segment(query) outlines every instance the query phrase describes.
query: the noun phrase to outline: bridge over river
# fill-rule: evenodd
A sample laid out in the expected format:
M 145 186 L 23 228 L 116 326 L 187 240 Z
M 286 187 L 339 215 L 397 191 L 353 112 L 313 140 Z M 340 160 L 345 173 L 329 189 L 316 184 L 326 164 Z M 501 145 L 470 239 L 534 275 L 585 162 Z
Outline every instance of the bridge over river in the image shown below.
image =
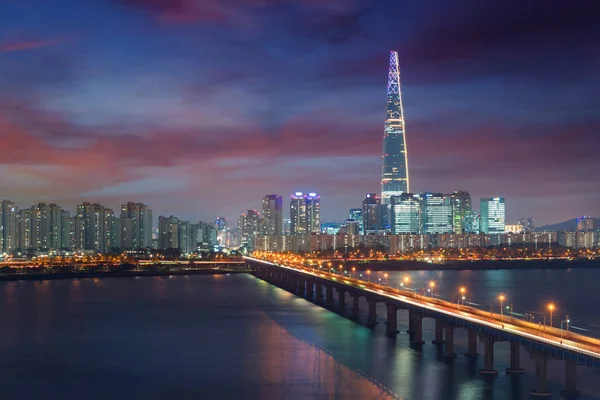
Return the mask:
M 377 303 L 384 303 L 387 311 L 386 333 L 393 337 L 398 333 L 397 310 L 406 310 L 409 314 L 408 332 L 413 346 L 424 346 L 422 323 L 423 318 L 433 318 L 435 322 L 435 337 L 432 342 L 441 346 L 444 356 L 455 357 L 454 344 L 454 329 L 466 329 L 468 333 L 468 350 L 465 356 L 477 357 L 477 339 L 483 344 L 484 367 L 480 371 L 482 375 L 493 375 L 499 373 L 494 367 L 494 343 L 501 341 L 510 342 L 510 366 L 505 372 L 509 374 L 523 373 L 520 363 L 520 346 L 524 347 L 535 362 L 537 384 L 530 394 L 537 397 L 551 397 L 547 387 L 547 361 L 551 358 L 565 360 L 565 389 L 563 395 L 573 398 L 577 396 L 577 365 L 600 369 L 600 340 L 565 330 L 538 324 L 512 317 L 415 293 L 406 289 L 400 289 L 306 266 L 300 263 L 289 263 L 283 264 L 253 257 L 245 257 L 245 262 L 255 276 L 298 295 L 342 312 L 346 309 L 347 295 L 351 300 L 351 318 L 357 319 L 359 315 L 359 298 L 365 298 L 368 304 L 367 324 L 374 327 L 377 322 Z

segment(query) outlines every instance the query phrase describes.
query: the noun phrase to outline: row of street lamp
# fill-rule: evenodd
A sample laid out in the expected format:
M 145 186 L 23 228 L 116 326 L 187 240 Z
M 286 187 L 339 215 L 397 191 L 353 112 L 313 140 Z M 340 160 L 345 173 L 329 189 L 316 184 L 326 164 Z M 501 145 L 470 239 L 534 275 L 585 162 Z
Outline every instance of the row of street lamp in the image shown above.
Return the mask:
M 416 292 L 416 288 L 409 288 L 410 281 L 410 277 L 405 276 L 400 283 L 398 288 L 402 287 L 407 290 Z M 464 302 L 466 298 L 467 289 L 464 285 L 459 288 L 460 296 L 457 303 L 464 306 Z M 506 299 L 506 294 L 501 294 L 497 297 L 500 302 L 501 316 L 501 322 L 504 323 L 504 302 Z M 550 316 L 550 326 L 553 326 L 553 316 L 556 310 L 556 307 L 554 303 L 549 303 L 547 306 Z M 428 286 L 427 290 L 433 299 L 435 296 L 436 281 L 428 281 Z M 568 315 L 566 315 L 564 320 L 561 321 L 561 332 L 562 330 L 563 324 L 566 324 L 566 330 L 569 331 L 570 320 Z M 359 273 L 357 277 L 356 267 L 351 267 L 352 274 L 355 279 L 362 279 L 363 275 Z M 331 274 L 336 273 L 332 263 L 328 262 L 327 264 L 329 273 Z M 349 272 L 343 270 L 343 265 L 340 263 L 339 270 L 339 275 L 344 276 L 344 274 Z M 368 282 L 371 282 L 371 270 L 367 269 L 366 272 Z M 389 286 L 388 273 L 384 273 L 384 277 L 386 286 Z M 319 263 L 318 268 L 322 269 L 323 265 Z M 377 280 L 381 283 L 381 277 Z M 513 316 L 512 309 L 511 310 L 511 317 Z M 533 315 L 529 314 L 531 317 L 533 320 Z

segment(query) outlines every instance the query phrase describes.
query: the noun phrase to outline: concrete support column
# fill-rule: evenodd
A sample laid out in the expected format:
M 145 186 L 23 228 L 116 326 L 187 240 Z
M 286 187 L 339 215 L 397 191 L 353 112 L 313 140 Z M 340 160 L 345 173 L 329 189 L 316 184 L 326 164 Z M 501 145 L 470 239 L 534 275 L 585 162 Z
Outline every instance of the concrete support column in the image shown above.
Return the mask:
M 411 343 L 413 345 L 420 345 L 424 344 L 422 337 L 422 312 L 414 310 L 409 310 L 409 328 Z
M 577 364 L 575 361 L 569 360 L 565 360 L 565 389 L 561 391 L 561 394 L 568 398 L 575 398 L 581 393 L 577 389 L 577 370 L 576 372 Z
M 345 303 L 346 291 L 342 289 L 338 291 L 338 303 L 340 311 L 343 312 L 345 307 Z
M 376 300 L 372 298 L 367 298 L 368 304 L 368 320 L 367 324 L 370 326 L 375 326 L 377 323 L 376 304 L 377 304 Z
M 445 333 L 445 346 L 443 355 L 448 358 L 452 358 L 456 357 L 456 355 L 454 351 L 454 332 L 455 326 L 449 323 L 448 323 L 444 325 Z
M 310 280 L 307 280 L 306 297 L 308 299 L 313 299 L 314 291 L 314 287 L 313 289 L 314 282 Z
M 326 305 L 330 306 L 333 305 L 333 287 L 330 283 L 329 285 L 326 285 Z
M 397 329 L 397 309 L 396 305 L 389 303 L 386 304 L 387 310 L 387 327 L 386 332 L 389 336 L 393 336 L 395 337 L 398 332 Z
M 360 297 L 355 293 L 353 293 L 352 296 L 353 300 L 352 317 L 352 318 L 356 319 L 358 318 L 359 310 L 359 301 Z
M 510 367 L 506 371 L 507 374 L 519 374 L 524 372 L 524 369 L 520 367 L 520 347 L 519 343 L 515 342 L 510 342 Z
M 465 354 L 466 357 L 474 358 L 478 357 L 477 346 L 477 341 L 476 332 L 474 328 L 470 328 L 469 330 L 468 328 L 468 350 Z
M 530 391 L 530 396 L 535 397 L 541 397 L 546 398 L 551 396 L 551 392 L 547 388 L 547 361 L 548 357 L 546 353 L 535 352 L 531 352 L 530 355 L 535 362 L 536 376 L 536 388 Z
M 323 296 L 323 285 L 321 282 L 317 282 L 315 283 L 316 291 L 316 302 L 318 303 L 322 302 Z
M 480 339 L 484 346 L 484 368 L 480 370 L 480 374 L 493 375 L 498 373 L 498 371 L 494 369 L 494 344 L 495 340 L 492 336 L 488 334 L 482 333 Z
M 432 341 L 433 344 L 443 344 L 444 342 L 443 329 L 443 323 L 437 317 L 435 320 L 435 337 Z

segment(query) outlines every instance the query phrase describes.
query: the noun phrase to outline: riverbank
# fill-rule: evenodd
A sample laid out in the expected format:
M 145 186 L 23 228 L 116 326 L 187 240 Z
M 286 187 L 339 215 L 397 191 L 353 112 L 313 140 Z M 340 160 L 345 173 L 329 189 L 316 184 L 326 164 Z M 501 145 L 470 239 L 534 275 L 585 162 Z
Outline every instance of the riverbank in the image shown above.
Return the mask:
M 420 261 L 404 260 L 394 260 L 360 263 L 348 261 L 344 263 L 345 268 L 356 267 L 357 270 L 392 271 L 455 270 L 514 270 L 561 269 L 584 268 L 592 269 L 596 268 L 600 269 L 600 260 L 580 259 L 573 260 L 553 259 L 541 259 L 539 260 L 491 260 L 457 261 L 449 261 L 442 263 L 432 263 Z
M 77 271 L 52 272 L 40 273 L 20 273 L 0 274 L 0 281 L 21 281 L 44 280 L 78 279 L 101 278 L 117 278 L 173 276 L 190 275 L 210 275 L 241 274 L 250 272 L 245 268 L 212 268 L 208 269 L 187 269 L 165 270 L 117 270 Z

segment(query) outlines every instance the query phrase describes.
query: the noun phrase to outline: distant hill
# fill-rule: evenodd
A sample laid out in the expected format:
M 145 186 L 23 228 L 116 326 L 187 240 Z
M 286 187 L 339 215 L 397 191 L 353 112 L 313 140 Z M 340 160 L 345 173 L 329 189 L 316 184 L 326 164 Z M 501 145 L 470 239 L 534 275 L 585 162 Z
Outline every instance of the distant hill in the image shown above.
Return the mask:
M 577 230 L 577 218 L 565 221 L 556 224 L 548 225 L 536 228 L 535 227 L 535 231 L 573 231 Z M 593 218 L 595 222 L 595 226 L 596 228 L 600 227 L 600 218 Z

